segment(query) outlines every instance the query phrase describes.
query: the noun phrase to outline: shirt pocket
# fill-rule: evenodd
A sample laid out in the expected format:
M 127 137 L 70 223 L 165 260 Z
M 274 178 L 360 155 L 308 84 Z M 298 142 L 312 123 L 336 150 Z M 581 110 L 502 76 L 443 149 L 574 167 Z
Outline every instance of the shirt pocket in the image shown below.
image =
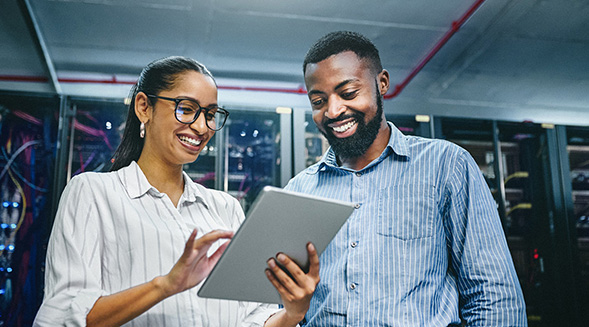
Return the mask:
M 409 240 L 430 237 L 433 235 L 433 229 L 435 210 L 434 185 L 426 183 L 413 183 L 411 184 L 402 184 L 383 189 L 379 193 L 379 218 L 377 228 L 377 233 L 384 236 L 391 236 L 403 240 Z

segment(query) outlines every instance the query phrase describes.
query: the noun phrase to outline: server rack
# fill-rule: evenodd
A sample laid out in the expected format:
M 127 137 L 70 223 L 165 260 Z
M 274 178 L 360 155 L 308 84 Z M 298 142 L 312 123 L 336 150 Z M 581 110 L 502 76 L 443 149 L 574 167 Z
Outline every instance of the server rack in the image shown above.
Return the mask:
M 568 156 L 571 187 L 571 203 L 567 204 L 573 207 L 573 220 L 574 226 L 572 230 L 573 239 L 576 238 L 577 252 L 576 260 L 578 273 L 576 276 L 578 279 L 579 316 L 580 326 L 585 326 L 589 325 L 589 312 L 582 309 L 589 307 L 589 127 L 576 127 L 568 126 L 566 129 L 566 148 Z
M 42 299 L 43 277 L 46 240 L 50 230 L 51 205 L 54 195 L 51 191 L 54 183 L 53 174 L 55 159 L 55 149 L 60 101 L 57 97 L 15 92 L 0 92 L 0 194 L 1 198 L 0 217 L 0 325 L 13 326 L 30 326 Z

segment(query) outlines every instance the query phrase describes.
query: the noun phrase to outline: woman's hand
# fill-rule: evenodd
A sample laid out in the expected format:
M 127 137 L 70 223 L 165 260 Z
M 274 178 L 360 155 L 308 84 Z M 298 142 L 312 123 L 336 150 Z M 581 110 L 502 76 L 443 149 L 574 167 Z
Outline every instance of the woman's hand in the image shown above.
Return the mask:
M 315 248 L 312 243 L 307 243 L 307 249 L 310 266 L 308 273 L 305 274 L 299 266 L 287 256 L 281 253 L 277 255 L 277 259 L 280 263 L 288 272 L 292 278 L 284 271 L 278 265 L 273 258 L 268 261 L 268 268 L 266 271 L 267 276 L 270 281 L 278 291 L 281 297 L 284 307 L 283 317 L 288 324 L 295 325 L 303 319 L 309 307 L 312 296 L 319 281 L 319 259 Z
M 162 286 L 167 296 L 182 292 L 195 286 L 206 278 L 219 259 L 229 242 L 226 242 L 222 245 L 208 258 L 207 253 L 213 243 L 221 239 L 230 239 L 233 235 L 232 231 L 215 230 L 208 233 L 196 240 L 197 230 L 195 229 L 187 240 L 183 254 L 168 274 L 162 277 Z

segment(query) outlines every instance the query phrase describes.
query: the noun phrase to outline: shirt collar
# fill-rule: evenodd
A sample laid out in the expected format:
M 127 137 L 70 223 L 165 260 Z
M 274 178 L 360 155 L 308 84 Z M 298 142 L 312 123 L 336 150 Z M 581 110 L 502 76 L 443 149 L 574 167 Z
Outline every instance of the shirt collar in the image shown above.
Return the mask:
M 132 161 L 130 165 L 119 170 L 117 172 L 121 182 L 131 198 L 138 198 L 149 192 L 155 196 L 162 197 L 163 193 L 160 192 L 148 182 L 147 178 L 141 169 L 135 161 Z M 183 197 L 184 201 L 190 202 L 194 202 L 199 199 L 208 206 L 203 195 L 203 189 L 205 187 L 196 183 L 183 171 L 183 176 L 185 184 L 184 188 Z
M 367 168 L 376 164 L 377 164 L 393 153 L 397 154 L 398 156 L 409 157 L 409 149 L 406 138 L 398 128 L 391 122 L 387 122 L 391 130 L 391 134 L 387 145 L 385 149 L 378 159 L 377 159 L 366 167 Z M 319 162 L 309 168 L 308 171 L 310 174 L 314 174 L 320 171 L 324 170 L 328 167 L 339 168 L 336 156 L 332 148 L 330 146 Z
M 129 165 L 118 170 L 117 173 L 121 182 L 126 190 L 128 194 L 131 198 L 137 198 L 143 195 L 152 189 L 157 192 L 157 191 L 154 187 L 150 185 L 146 177 L 136 162 L 132 161 Z

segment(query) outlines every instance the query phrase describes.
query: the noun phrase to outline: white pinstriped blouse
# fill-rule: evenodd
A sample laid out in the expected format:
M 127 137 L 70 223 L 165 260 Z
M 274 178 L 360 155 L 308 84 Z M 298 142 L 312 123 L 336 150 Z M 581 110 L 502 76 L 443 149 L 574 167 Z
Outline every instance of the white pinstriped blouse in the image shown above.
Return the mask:
M 359 172 L 338 167 L 333 150 L 329 150 L 320 162 L 300 173 L 287 185 L 287 189 L 357 203 L 359 206 L 320 257 L 320 282 L 312 299 L 306 318 L 307 326 L 460 326 L 461 318 L 466 320 L 468 326 L 527 326 L 527 321 L 524 300 L 493 199 L 476 163 L 465 150 L 449 142 L 403 135 L 394 125 L 389 123 L 392 132 L 388 145 L 383 154 Z
M 168 197 L 151 186 L 137 164 L 133 161 L 129 166 L 111 173 L 84 173 L 72 178 L 62 195 L 49 243 L 46 265 L 45 288 L 45 298 L 35 320 L 34 326 L 85 326 L 86 315 L 100 296 L 111 294 L 151 280 L 156 277 L 168 273 L 182 253 L 187 239 L 193 229 L 198 228 L 199 236 L 214 229 L 236 230 L 245 217 L 237 200 L 223 192 L 208 189 L 194 182 L 184 173 L 185 189 L 176 208 Z M 277 310 L 275 306 L 252 303 L 198 298 L 199 286 L 166 299 L 124 326 L 261 326 L 268 317 Z

